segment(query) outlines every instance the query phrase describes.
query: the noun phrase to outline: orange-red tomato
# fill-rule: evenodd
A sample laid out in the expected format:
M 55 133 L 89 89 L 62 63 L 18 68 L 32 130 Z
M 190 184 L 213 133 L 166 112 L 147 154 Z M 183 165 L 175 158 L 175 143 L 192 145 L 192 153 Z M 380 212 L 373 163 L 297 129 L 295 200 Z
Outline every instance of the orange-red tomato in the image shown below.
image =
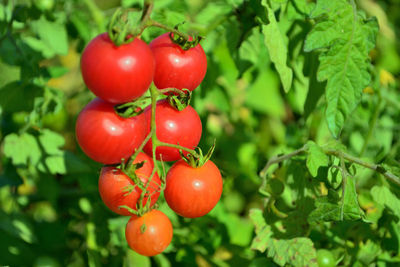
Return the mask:
M 162 212 L 158 210 L 153 210 L 140 217 L 135 215 L 131 217 L 127 224 L 125 232 L 126 239 L 131 249 L 142 255 L 149 256 L 154 256 L 164 251 L 168 246 L 172 240 L 173 232 L 172 224 L 167 216 Z
M 180 46 L 172 41 L 169 36 L 170 33 L 166 33 L 152 40 L 149 46 L 153 53 L 156 64 L 154 76 L 154 84 L 158 89 L 171 88 L 183 89 L 185 88 L 192 91 L 199 86 L 205 76 L 207 68 L 207 59 L 204 51 L 200 44 L 187 50 L 183 50 Z
M 97 96 L 110 103 L 117 104 L 133 101 L 147 91 L 153 79 L 154 69 L 154 60 L 152 52 L 147 44 L 140 39 L 136 38 L 130 43 L 121 45 L 117 47 L 110 39 L 107 33 L 102 33 L 93 39 L 83 51 L 81 59 L 81 70 L 84 81 L 88 88 Z
M 166 187 L 164 194 L 166 200 L 170 208 L 178 214 L 184 217 L 193 218 L 200 217 L 206 214 L 212 210 L 218 202 L 221 196 L 223 187 L 223 181 L 219 169 L 212 161 L 208 160 L 203 166 L 196 168 L 191 166 L 183 160 L 179 160 L 170 169 L 167 174 L 166 181 Z
M 122 159 L 128 159 L 140 145 L 145 138 L 147 125 L 142 114 L 131 118 L 121 118 L 115 111 L 112 104 L 106 102 L 96 97 L 81 111 L 77 119 L 76 126 L 76 137 L 79 144 L 82 149 L 91 159 L 104 164 L 111 164 L 120 163 Z
M 132 180 L 132 179 L 122 172 L 121 170 L 114 167 L 103 167 L 99 179 L 99 192 L 102 199 L 106 206 L 115 213 L 126 216 L 132 215 L 126 208 L 118 208 L 123 205 L 127 206 L 135 210 L 137 209 L 137 203 L 141 195 L 142 191 Z M 134 162 L 135 163 L 144 162 L 143 166 L 135 171 L 135 173 L 145 186 L 154 168 L 154 164 L 151 158 L 144 153 L 139 153 Z M 160 194 L 159 189 L 160 191 L 161 182 L 157 173 L 155 173 L 148 187 L 148 191 L 143 200 L 143 207 L 149 198 L 151 199 L 150 206 L 153 206 L 156 202 Z M 131 191 L 125 191 L 130 187 Z

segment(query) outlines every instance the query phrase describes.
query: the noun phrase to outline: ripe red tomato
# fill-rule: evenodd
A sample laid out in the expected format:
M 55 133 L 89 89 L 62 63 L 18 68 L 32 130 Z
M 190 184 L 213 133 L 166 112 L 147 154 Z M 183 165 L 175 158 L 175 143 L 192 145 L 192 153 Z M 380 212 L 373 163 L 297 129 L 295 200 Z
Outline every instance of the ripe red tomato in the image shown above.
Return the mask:
M 154 39 L 149 45 L 154 55 L 156 64 L 154 76 L 154 84 L 158 89 L 171 88 L 183 89 L 183 87 L 192 91 L 201 83 L 205 76 L 207 68 L 207 59 L 204 51 L 200 44 L 187 50 L 183 50 L 179 45 L 174 43 L 169 37 L 169 33 L 166 33 Z
M 142 191 L 132 180 L 132 179 L 122 172 L 121 170 L 114 167 L 102 167 L 99 182 L 99 193 L 104 203 L 109 209 L 118 214 L 126 216 L 133 215 L 126 209 L 118 207 L 125 205 L 137 211 L 136 205 L 141 195 Z M 153 159 L 144 153 L 139 153 L 134 162 L 135 163 L 144 162 L 143 166 L 135 171 L 138 178 L 139 178 L 145 186 L 154 168 Z M 152 206 L 156 203 L 160 193 L 161 182 L 157 173 L 155 173 L 148 187 L 148 191 L 143 200 L 143 207 L 150 196 L 150 206 Z M 126 190 L 128 186 L 134 186 L 131 192 L 127 192 Z
M 179 111 L 174 108 L 165 100 L 161 100 L 157 102 L 156 109 L 156 133 L 157 137 L 160 141 L 172 144 L 175 144 L 192 149 L 196 147 L 200 141 L 202 130 L 202 126 L 201 121 L 196 111 L 191 106 L 187 106 L 184 110 Z M 172 161 L 179 160 L 181 157 L 178 149 L 164 146 L 158 146 L 156 150 L 156 157 L 159 161 L 162 155 L 162 161 Z M 148 127 L 147 133 L 150 133 L 151 111 L 151 106 L 148 106 L 144 112 Z M 152 155 L 152 142 L 151 140 L 145 145 L 144 150 L 148 155 Z M 188 153 L 183 151 L 185 155 Z
M 109 164 L 120 163 L 122 158 L 128 159 L 139 146 L 145 138 L 147 126 L 143 114 L 129 118 L 123 118 L 117 115 L 112 104 L 106 102 L 98 98 L 96 98 L 89 103 L 81 112 L 78 117 L 76 124 L 76 135 L 78 143 L 82 149 L 91 159 L 104 164 Z
M 81 61 L 81 70 L 83 78 L 88 88 L 97 96 L 108 102 L 117 104 L 131 101 L 141 96 L 148 88 L 153 80 L 154 68 L 154 59 L 151 50 L 145 42 L 137 38 L 128 44 L 124 44 L 118 47 L 113 44 L 107 33 L 103 33 L 94 38 L 87 46 L 82 54 Z
M 164 194 L 166 200 L 170 208 L 178 214 L 184 217 L 193 218 L 200 217 L 206 214 L 212 210 L 218 202 L 222 194 L 223 182 L 219 169 L 212 161 L 208 160 L 203 166 L 196 168 L 192 167 L 182 159 L 173 164 L 167 174 L 166 181 L 166 187 Z
M 162 212 L 158 210 L 153 210 L 140 217 L 135 215 L 131 217 L 127 224 L 125 234 L 127 242 L 131 249 L 142 255 L 149 256 L 154 256 L 164 251 L 168 246 L 172 240 L 173 232 L 172 224 L 167 216 Z

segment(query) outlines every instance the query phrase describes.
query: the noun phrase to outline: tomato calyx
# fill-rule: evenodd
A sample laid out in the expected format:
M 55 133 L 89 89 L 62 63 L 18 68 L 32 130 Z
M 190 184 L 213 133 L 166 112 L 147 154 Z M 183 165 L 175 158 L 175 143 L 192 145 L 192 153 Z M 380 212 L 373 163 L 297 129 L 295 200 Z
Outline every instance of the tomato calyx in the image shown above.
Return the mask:
M 118 8 L 114 13 L 108 26 L 108 34 L 113 43 L 117 46 L 121 46 L 121 45 L 129 43 L 134 40 L 137 36 L 137 34 L 132 34 L 131 30 L 137 23 L 131 15 L 130 17 L 128 12 L 133 11 L 132 9 L 124 9 Z
M 185 156 L 181 150 L 180 151 L 181 156 L 184 161 L 192 167 L 194 168 L 198 168 L 204 165 L 211 157 L 214 151 L 215 147 L 215 139 L 213 144 L 205 155 L 203 155 L 201 148 L 197 147 L 194 150 L 195 153 L 189 153 Z
M 169 34 L 169 36 L 172 42 L 178 45 L 184 50 L 188 50 L 197 46 L 203 38 L 202 36 L 190 36 L 190 38 L 188 39 L 182 36 L 177 34 L 173 34 L 171 31 Z M 182 24 L 184 23 L 185 22 L 178 24 L 173 28 L 178 31 L 178 27 Z
M 125 118 L 129 118 L 134 117 L 140 115 L 143 111 L 143 109 L 141 107 L 141 101 L 137 101 L 141 99 L 139 99 L 132 102 L 130 102 L 114 106 L 114 109 L 117 114 L 121 117 Z
M 179 111 L 181 111 L 185 109 L 190 103 L 192 93 L 191 91 L 187 89 L 183 89 L 182 92 L 184 93 L 176 95 L 174 94 L 169 94 L 167 98 L 168 103 L 173 107 Z

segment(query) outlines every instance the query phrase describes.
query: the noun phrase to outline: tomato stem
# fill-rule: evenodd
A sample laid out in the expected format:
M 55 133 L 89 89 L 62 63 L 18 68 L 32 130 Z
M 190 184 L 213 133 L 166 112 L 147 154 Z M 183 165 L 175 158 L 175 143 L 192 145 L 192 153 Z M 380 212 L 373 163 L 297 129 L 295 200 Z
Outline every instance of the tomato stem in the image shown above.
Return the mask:
M 198 155 L 196 151 L 192 149 L 175 144 L 173 144 L 162 142 L 158 140 L 157 139 L 156 146 L 165 146 L 175 148 L 181 150 L 186 151 L 196 156 L 197 155 Z M 153 145 L 154 147 L 154 142 Z
M 154 5 L 154 0 L 144 0 L 144 3 L 141 16 L 140 23 L 137 27 L 132 28 L 133 22 L 129 21 L 127 13 L 132 10 L 128 9 L 123 10 L 119 8 L 113 15 L 110 23 L 108 27 L 108 34 L 110 38 L 117 47 L 123 44 L 128 43 L 137 37 L 141 35 L 146 28 L 153 26 L 161 28 L 174 34 L 180 37 L 185 43 L 189 40 L 190 36 L 180 31 L 176 28 L 165 25 L 150 18 Z
M 347 161 L 364 167 L 372 170 L 383 175 L 386 179 L 390 180 L 394 184 L 400 185 L 400 177 L 399 177 L 388 170 L 383 166 L 381 164 L 377 164 L 366 162 L 356 157 L 346 153 L 340 150 L 332 149 L 323 149 L 323 153 L 330 156 L 334 156 L 340 159 L 343 159 Z M 280 163 L 293 157 L 303 153 L 307 152 L 309 148 L 307 143 L 300 148 L 290 153 L 282 155 L 271 157 L 268 161 L 262 170 L 259 175 L 263 181 L 265 185 L 267 177 L 267 173 L 269 169 L 272 165 Z
M 178 35 L 184 39 L 186 41 L 188 41 L 190 37 L 189 35 L 182 32 L 178 30 L 173 27 L 168 26 L 151 19 L 149 19 L 149 21 L 147 23 L 148 26 L 153 26 L 164 29 L 165 30 L 174 34 Z

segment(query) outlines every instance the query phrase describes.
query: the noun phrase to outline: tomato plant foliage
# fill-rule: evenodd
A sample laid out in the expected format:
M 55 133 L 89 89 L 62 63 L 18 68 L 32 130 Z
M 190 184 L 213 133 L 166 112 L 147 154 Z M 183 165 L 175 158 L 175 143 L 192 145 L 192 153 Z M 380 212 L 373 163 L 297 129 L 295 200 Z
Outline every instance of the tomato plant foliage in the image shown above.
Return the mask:
M 75 126 L 77 122 L 86 132 L 85 141 L 99 162 L 113 165 L 132 154 L 132 145 L 138 147 L 148 132 L 147 126 L 125 136 L 125 144 L 118 144 L 101 126 L 119 127 L 111 121 L 129 122 L 150 117 L 149 110 L 136 117 L 125 119 L 116 114 L 112 104 L 98 116 L 110 115 L 106 119 L 80 121 L 80 111 L 97 96 L 87 89 L 80 71 L 89 62 L 90 68 L 101 67 L 100 60 L 107 52 L 91 55 L 89 60 L 80 61 L 89 42 L 107 30 L 114 11 L 119 7 L 142 10 L 142 0 L 34 1 L 14 0 L 0 3 L 0 168 L 0 266 L 30 266 L 50 262 L 55 266 L 316 266 L 398 266 L 400 241 L 400 191 L 399 88 L 400 56 L 398 38 L 400 13 L 397 0 L 289 0 L 253 0 L 181 1 L 157 0 L 151 15 L 153 19 L 191 35 L 204 37 L 200 43 L 208 63 L 183 69 L 179 77 L 163 76 L 148 78 L 172 69 L 164 52 L 151 52 L 155 58 L 135 77 L 112 67 L 112 62 L 99 72 L 84 78 L 87 85 L 112 94 L 103 96 L 113 103 L 125 102 L 141 95 L 147 88 L 132 89 L 138 81 L 147 84 L 152 79 L 156 86 L 195 89 L 190 104 L 196 112 L 196 123 L 177 133 L 193 141 L 183 146 L 208 148 L 217 140 L 212 160 L 220 169 L 224 180 L 221 200 L 206 216 L 190 220 L 174 213 L 168 205 L 170 195 L 159 194 L 157 215 L 164 214 L 169 218 L 162 226 L 162 248 L 138 247 L 142 254 L 153 255 L 164 249 L 163 253 L 150 258 L 141 255 L 128 248 L 135 245 L 136 237 L 154 239 L 143 234 L 151 234 L 150 227 L 135 226 L 133 222 L 144 218 L 118 216 L 105 205 L 98 190 L 100 170 L 102 166 L 86 156 L 76 140 Z M 149 44 L 168 31 L 151 27 L 142 33 L 139 42 Z M 156 162 L 166 173 L 176 168 L 172 162 Z M 178 185 L 173 197 L 177 202 L 190 189 L 184 190 Z M 180 202 L 186 209 L 196 207 L 196 198 Z M 205 79 L 199 84 L 186 84 L 190 75 Z M 129 21 L 140 21 L 141 12 L 130 12 Z M 135 172 L 151 172 L 150 160 Z M 121 87 L 109 90 L 111 78 L 115 78 Z M 153 182 L 157 185 L 165 179 L 165 174 L 161 173 Z M 139 55 L 158 49 L 155 45 Z M 179 152 L 173 149 L 173 160 L 177 159 Z M 145 92 L 142 109 L 148 105 Z M 161 69 L 157 69 L 157 59 L 163 62 Z M 128 177 L 128 188 L 134 181 Z M 149 144 L 145 149 L 151 155 Z M 127 95 L 131 88 L 135 94 Z

